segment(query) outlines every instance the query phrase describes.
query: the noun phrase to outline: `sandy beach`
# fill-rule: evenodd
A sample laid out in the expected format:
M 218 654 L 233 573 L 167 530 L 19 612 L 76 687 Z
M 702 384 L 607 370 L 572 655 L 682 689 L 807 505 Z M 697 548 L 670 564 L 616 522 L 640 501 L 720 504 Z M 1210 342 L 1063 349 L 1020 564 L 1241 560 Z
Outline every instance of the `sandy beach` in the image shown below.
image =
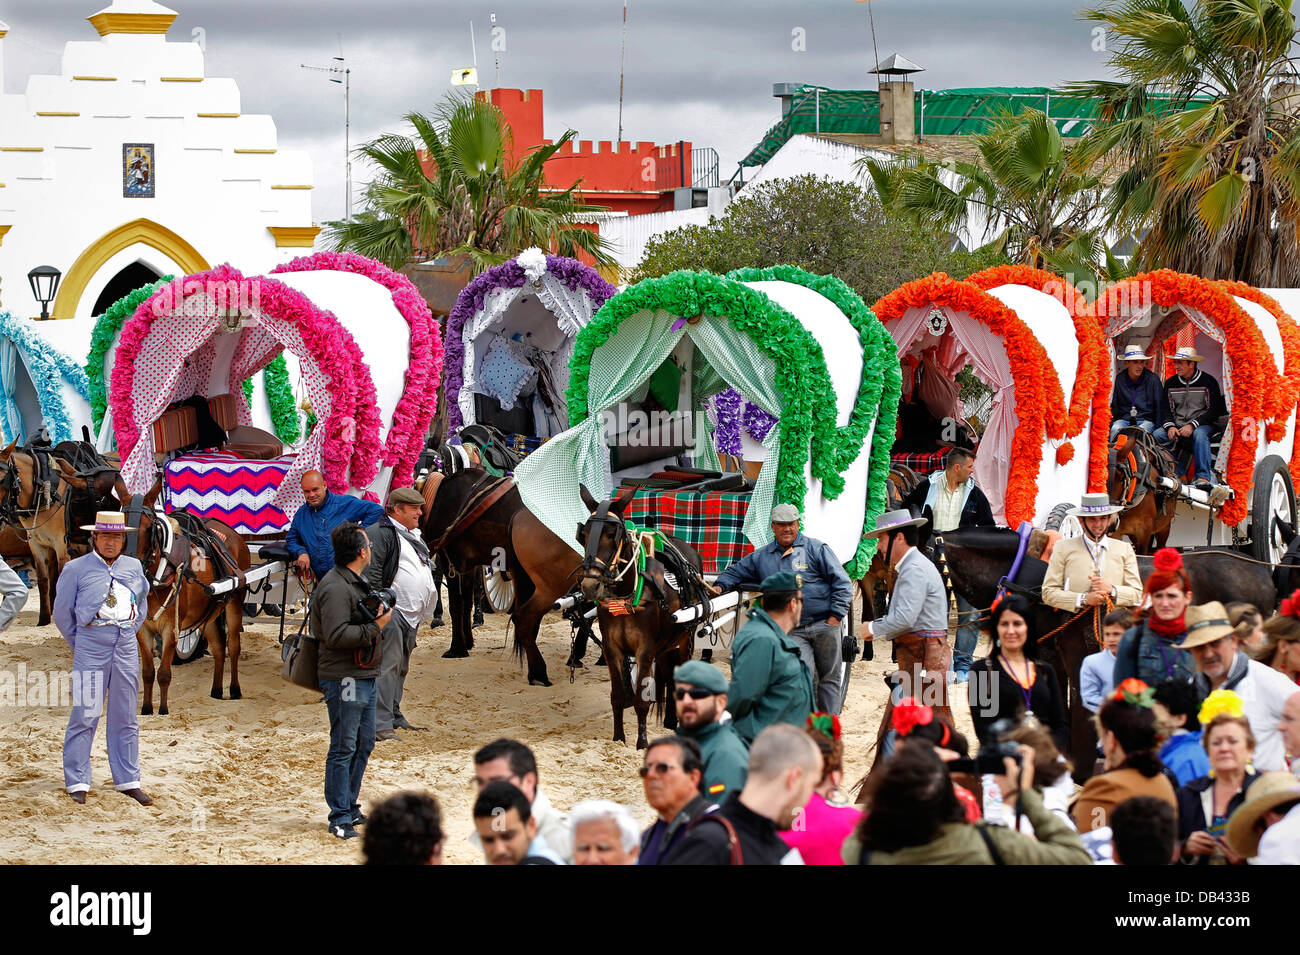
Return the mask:
M 0 838 L 0 863 L 353 863 L 361 861 L 360 839 L 343 842 L 327 834 L 323 774 L 329 723 L 318 695 L 281 680 L 276 623 L 264 617 L 246 621 L 240 670 L 243 700 L 210 699 L 211 656 L 174 669 L 169 716 L 141 716 L 140 754 L 144 785 L 156 805 L 144 808 L 112 790 L 101 723 L 93 752 L 94 786 L 84 806 L 75 805 L 63 790 L 61 754 L 67 707 L 0 704 L 0 778 L 5 779 L 9 822 Z M 402 732 L 402 740 L 376 744 L 362 790 L 363 807 L 399 789 L 420 788 L 434 792 L 442 806 L 446 863 L 482 864 L 482 858 L 466 840 L 472 828 L 472 753 L 500 735 L 514 737 L 532 746 L 538 761 L 542 788 L 563 811 L 584 798 L 603 797 L 619 800 L 647 825 L 653 816 L 642 793 L 633 711 L 626 712 L 630 744 L 613 743 L 608 670 L 594 667 L 596 647 L 588 649 L 586 670 L 565 668 L 570 626 L 556 615 L 547 618 L 539 640 L 554 686 L 531 687 L 509 649 L 505 615 L 489 616 L 469 659 L 442 660 L 450 639 L 449 627 L 420 631 L 403 708 L 413 723 L 430 727 L 428 732 Z M 856 663 L 844 715 L 846 779 L 853 782 L 865 772 L 887 692 L 881 676 L 892 668 L 887 647 L 880 647 L 875 661 Z M 0 637 L 0 673 L 68 671 L 72 654 L 53 625 L 37 628 L 35 590 L 14 626 Z M 959 728 L 971 736 L 965 686 L 950 688 Z M 652 715 L 650 737 L 663 732 Z M 725 650 L 714 659 L 728 671 Z

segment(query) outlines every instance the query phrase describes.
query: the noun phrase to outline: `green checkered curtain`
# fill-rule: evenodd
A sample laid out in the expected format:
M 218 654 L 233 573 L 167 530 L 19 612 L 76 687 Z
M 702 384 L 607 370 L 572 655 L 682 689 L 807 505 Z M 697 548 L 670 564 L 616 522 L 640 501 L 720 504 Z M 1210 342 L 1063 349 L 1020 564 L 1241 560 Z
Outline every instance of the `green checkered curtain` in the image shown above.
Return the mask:
M 752 493 L 744 524 L 745 534 L 756 549 L 772 541 L 770 518 L 780 457 L 780 420 L 782 409 L 781 399 L 775 385 L 776 375 L 773 360 L 759 349 L 748 335 L 733 328 L 725 318 L 705 316 L 697 324 L 687 326 L 692 340 L 721 377 L 766 412 L 778 419 L 763 442 L 766 453 L 764 464 Z M 801 506 L 803 502 L 789 502 Z
M 692 435 L 694 443 L 691 454 L 692 466 L 697 468 L 717 471 L 721 471 L 721 463 L 716 450 L 714 436 L 714 429 L 708 419 L 707 413 L 701 410 L 696 410 L 693 415 L 693 424 Z
M 577 550 L 576 526 L 586 521 L 590 514 L 580 497 L 580 482 L 598 499 L 610 494 L 609 451 L 600 411 L 614 408 L 642 385 L 670 354 L 683 333 L 670 328 L 681 317 L 664 311 L 637 313 L 623 320 L 617 332 L 594 350 L 591 361 L 587 419 L 543 444 L 525 458 L 515 471 L 523 502 L 555 533 Z

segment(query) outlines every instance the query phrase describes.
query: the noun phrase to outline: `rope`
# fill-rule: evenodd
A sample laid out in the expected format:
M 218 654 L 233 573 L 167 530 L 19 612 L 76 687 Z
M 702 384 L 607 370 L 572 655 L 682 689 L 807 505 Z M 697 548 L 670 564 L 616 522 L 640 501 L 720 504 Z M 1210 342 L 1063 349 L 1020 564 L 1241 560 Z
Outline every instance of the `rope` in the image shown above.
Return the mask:
M 1064 623 L 1046 634 L 1038 638 L 1037 642 L 1041 643 L 1065 629 L 1085 614 L 1093 613 L 1093 636 L 1099 646 L 1104 646 L 1103 631 L 1101 623 L 1105 615 L 1111 611 L 1115 606 L 1111 599 L 1107 597 L 1104 604 L 1082 608 Z

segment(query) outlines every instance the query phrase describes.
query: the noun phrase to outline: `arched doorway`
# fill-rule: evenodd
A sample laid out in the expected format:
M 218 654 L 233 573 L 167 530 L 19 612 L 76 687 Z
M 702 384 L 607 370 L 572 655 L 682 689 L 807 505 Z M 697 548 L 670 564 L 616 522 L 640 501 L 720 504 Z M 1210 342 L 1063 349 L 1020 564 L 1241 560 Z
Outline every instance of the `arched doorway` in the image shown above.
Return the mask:
M 99 316 L 116 302 L 137 289 L 154 282 L 162 276 L 152 268 L 137 260 L 120 270 L 103 289 L 96 301 L 92 311 L 92 316 Z

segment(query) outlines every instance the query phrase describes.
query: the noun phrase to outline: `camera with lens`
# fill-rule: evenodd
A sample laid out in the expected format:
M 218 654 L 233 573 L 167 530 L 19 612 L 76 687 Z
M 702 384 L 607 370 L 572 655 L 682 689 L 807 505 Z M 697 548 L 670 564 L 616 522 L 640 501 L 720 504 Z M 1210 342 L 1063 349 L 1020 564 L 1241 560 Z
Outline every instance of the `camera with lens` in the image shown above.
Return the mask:
M 360 603 L 365 613 L 369 615 L 369 620 L 376 620 L 394 608 L 396 604 L 396 594 L 391 588 L 376 588 L 370 590 L 362 599 Z
M 1018 743 L 1003 738 L 1014 730 L 1016 725 L 1013 720 L 1004 718 L 991 723 L 988 741 L 980 747 L 975 760 L 975 772 L 980 775 L 987 774 L 1001 775 L 1006 772 L 1004 758 L 1011 757 L 1019 764 L 1021 760 Z

